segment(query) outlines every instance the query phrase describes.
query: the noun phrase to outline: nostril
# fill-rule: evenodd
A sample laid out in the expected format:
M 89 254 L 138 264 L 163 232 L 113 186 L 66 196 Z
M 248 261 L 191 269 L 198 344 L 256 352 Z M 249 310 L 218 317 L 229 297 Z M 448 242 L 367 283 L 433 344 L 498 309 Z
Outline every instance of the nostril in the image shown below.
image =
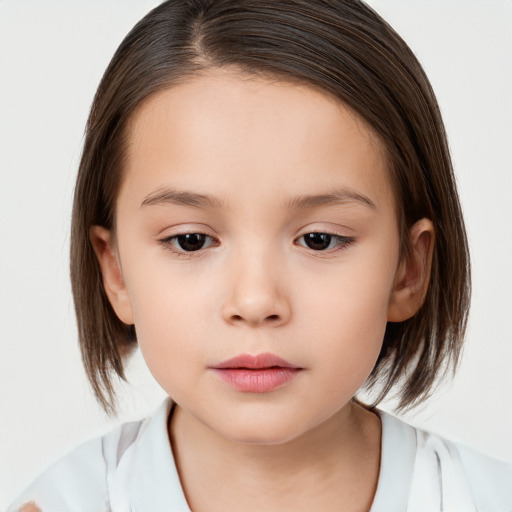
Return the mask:
M 261 323 L 261 321 L 259 321 L 254 320 L 254 318 L 252 322 L 248 317 L 247 319 L 243 316 L 241 315 L 235 314 L 230 317 L 232 321 L 237 323 L 242 321 L 247 320 L 251 323 Z M 266 316 L 262 321 L 265 322 L 274 322 L 279 321 L 280 317 L 277 313 L 272 315 Z

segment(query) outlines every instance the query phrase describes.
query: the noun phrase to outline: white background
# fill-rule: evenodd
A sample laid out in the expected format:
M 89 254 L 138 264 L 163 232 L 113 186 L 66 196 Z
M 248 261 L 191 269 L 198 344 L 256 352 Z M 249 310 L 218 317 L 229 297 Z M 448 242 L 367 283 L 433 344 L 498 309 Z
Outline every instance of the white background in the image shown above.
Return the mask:
M 87 113 L 97 84 L 117 45 L 135 22 L 158 2 L 154 0 L 44 0 L 0 0 L 0 509 L 52 460 L 83 440 L 108 430 L 114 423 L 149 414 L 164 397 L 137 356 L 128 371 L 132 384 L 123 388 L 121 414 L 117 420 L 108 420 L 93 400 L 80 363 L 68 276 L 69 219 L 72 193 Z M 512 155 L 512 0 L 374 0 L 370 3 L 397 29 L 418 55 L 433 83 L 446 121 L 471 243 L 474 277 L 474 297 L 463 363 L 452 385 L 444 385 L 433 399 L 407 417 L 409 421 L 512 462 L 511 364 L 512 358 Z

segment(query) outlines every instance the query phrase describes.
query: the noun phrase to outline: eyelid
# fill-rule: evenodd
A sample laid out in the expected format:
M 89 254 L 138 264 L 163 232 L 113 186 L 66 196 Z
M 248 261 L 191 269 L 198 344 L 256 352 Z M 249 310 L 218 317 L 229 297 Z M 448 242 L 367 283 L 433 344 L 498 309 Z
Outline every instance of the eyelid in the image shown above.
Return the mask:
M 184 236 L 188 234 L 192 234 L 201 235 L 213 241 L 218 243 L 218 240 L 214 237 L 198 230 L 188 229 L 182 231 L 171 234 L 162 238 L 158 239 L 158 242 L 167 250 L 173 253 L 179 257 L 185 257 L 192 258 L 201 256 L 205 250 L 215 245 L 215 243 L 201 248 L 195 251 L 187 251 L 180 249 L 173 242 L 177 240 L 179 236 Z
M 316 250 L 309 247 L 307 245 L 297 244 L 307 249 L 312 253 L 318 256 L 322 256 L 323 255 L 327 256 L 339 251 L 346 249 L 356 241 L 354 236 L 343 235 L 334 231 L 330 229 L 320 229 L 314 229 L 308 230 L 294 240 L 296 244 L 300 239 L 309 234 L 322 234 L 329 235 L 333 239 L 337 239 L 339 243 L 335 247 L 328 249 L 324 249 Z

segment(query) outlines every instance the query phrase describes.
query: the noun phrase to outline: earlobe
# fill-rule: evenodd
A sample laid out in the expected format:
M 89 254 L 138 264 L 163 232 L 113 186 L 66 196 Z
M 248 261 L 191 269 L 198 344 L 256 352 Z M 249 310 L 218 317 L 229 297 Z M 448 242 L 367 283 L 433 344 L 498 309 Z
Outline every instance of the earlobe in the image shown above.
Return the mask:
M 433 224 L 429 219 L 423 218 L 415 223 L 411 228 L 409 234 L 410 254 L 406 255 L 399 266 L 388 306 L 388 321 L 395 322 L 405 321 L 415 315 L 423 304 L 429 285 L 435 238 L 435 232 Z
M 100 266 L 103 280 L 104 288 L 110 303 L 118 317 L 123 323 L 130 325 L 134 323 L 132 310 L 118 257 L 112 240 L 111 231 L 101 226 L 92 226 L 90 230 L 90 239 Z

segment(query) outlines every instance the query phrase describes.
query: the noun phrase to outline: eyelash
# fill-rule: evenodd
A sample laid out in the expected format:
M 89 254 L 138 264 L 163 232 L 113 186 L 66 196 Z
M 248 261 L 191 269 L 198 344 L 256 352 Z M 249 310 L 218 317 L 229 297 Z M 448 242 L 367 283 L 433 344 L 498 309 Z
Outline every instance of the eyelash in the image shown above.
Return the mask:
M 205 237 L 210 240 L 214 240 L 212 237 L 203 233 L 195 232 L 189 232 L 170 236 L 158 241 L 164 246 L 164 248 L 171 251 L 179 257 L 199 257 L 203 251 L 214 244 L 211 244 L 206 247 L 191 251 L 187 251 L 182 248 L 177 250 L 176 246 L 177 242 L 180 237 L 184 237 L 188 235 L 197 235 Z M 321 231 L 313 231 L 300 236 L 296 241 L 297 241 L 309 235 L 325 235 L 330 237 L 329 247 L 334 240 L 338 242 L 334 248 L 330 248 L 316 250 L 302 244 L 298 244 L 316 253 L 324 253 L 331 254 L 345 249 L 352 244 L 356 240 L 352 237 L 344 236 L 333 233 Z

